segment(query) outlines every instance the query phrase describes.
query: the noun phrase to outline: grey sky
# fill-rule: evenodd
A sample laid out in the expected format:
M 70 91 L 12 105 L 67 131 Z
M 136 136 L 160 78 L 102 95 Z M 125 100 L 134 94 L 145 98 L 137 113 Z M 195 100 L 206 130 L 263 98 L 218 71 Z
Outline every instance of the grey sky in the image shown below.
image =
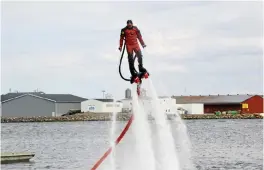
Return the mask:
M 134 23 L 141 30 L 143 38 L 147 45 L 143 52 L 145 66 L 151 74 L 152 79 L 159 95 L 203 94 L 252 93 L 262 93 L 263 85 L 263 29 L 262 6 L 261 2 L 195 2 L 107 2 L 50 2 L 8 2 L 2 3 L 2 43 L 1 59 L 2 93 L 7 93 L 9 89 L 21 91 L 32 91 L 37 88 L 47 93 L 69 93 L 89 98 L 102 97 L 102 89 L 112 94 L 117 98 L 123 98 L 125 89 L 132 86 L 120 78 L 118 71 L 120 52 L 118 51 L 120 30 L 125 26 L 127 19 L 132 19 Z M 127 59 L 125 54 L 122 70 L 125 77 L 129 77 Z

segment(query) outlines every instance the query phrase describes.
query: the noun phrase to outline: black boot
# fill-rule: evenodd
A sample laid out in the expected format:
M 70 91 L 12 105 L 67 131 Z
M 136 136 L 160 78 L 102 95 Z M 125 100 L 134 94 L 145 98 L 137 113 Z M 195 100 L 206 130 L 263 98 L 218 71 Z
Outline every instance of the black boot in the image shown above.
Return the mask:
M 144 76 L 146 75 L 144 74 L 148 74 L 149 75 L 148 71 L 141 65 L 138 65 L 139 70 L 140 74 L 140 79 Z
M 145 73 L 147 73 L 147 71 L 142 65 L 138 65 L 139 71 L 140 72 L 144 74 Z

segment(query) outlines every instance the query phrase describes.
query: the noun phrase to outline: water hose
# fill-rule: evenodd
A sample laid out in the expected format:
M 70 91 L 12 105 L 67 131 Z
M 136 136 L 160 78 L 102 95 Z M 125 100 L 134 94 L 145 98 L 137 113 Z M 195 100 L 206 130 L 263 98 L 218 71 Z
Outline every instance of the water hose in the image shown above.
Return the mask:
M 125 127 L 119 136 L 116 140 L 114 144 L 114 145 L 118 145 L 119 143 L 122 139 L 128 130 L 132 123 L 134 118 L 134 117 L 133 113 L 130 118 Z M 96 170 L 100 165 L 112 151 L 113 147 L 111 146 L 104 154 L 96 163 L 92 168 L 91 170 Z M 124 53 L 125 48 L 125 44 L 124 46 L 120 60 L 119 67 L 119 73 L 122 79 L 124 79 L 126 81 L 130 81 L 130 79 L 128 79 L 124 78 L 121 72 L 121 66 Z M 134 61 L 135 63 L 136 54 L 134 57 Z M 137 72 L 136 69 L 135 71 Z
M 119 73 L 122 79 L 126 81 L 130 81 L 130 79 L 124 78 L 121 72 L 121 68 L 122 62 L 123 57 L 126 46 L 126 44 L 124 44 L 124 45 L 121 56 L 119 66 Z M 135 62 L 136 56 L 137 58 L 136 53 L 133 59 L 133 62 Z M 134 70 L 137 74 L 139 72 L 134 68 Z
M 128 130 L 130 126 L 131 125 L 134 118 L 133 113 L 129 120 L 127 124 L 117 139 L 116 138 L 115 145 L 116 145 L 120 142 Z M 99 166 L 106 158 L 111 152 L 113 148 L 112 145 L 104 154 L 96 163 L 92 168 L 91 170 L 96 170 Z

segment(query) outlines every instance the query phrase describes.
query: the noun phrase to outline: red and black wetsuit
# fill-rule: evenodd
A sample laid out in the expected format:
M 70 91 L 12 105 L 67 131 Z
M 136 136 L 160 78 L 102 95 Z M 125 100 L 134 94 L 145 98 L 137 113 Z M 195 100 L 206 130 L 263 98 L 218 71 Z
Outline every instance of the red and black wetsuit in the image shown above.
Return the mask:
M 146 72 L 146 70 L 143 66 L 142 55 L 141 50 L 140 48 L 137 40 L 139 39 L 140 43 L 144 48 L 145 44 L 142 38 L 140 31 L 136 26 L 132 26 L 131 28 L 127 27 L 126 27 L 121 30 L 120 39 L 120 49 L 121 49 L 123 45 L 123 41 L 125 40 L 126 50 L 127 48 L 129 67 L 132 77 L 137 75 L 136 74 L 134 71 L 133 52 L 135 52 L 137 56 L 139 65 L 139 71 L 142 72 Z
M 123 45 L 123 40 L 125 39 L 126 46 L 128 54 L 129 53 L 133 53 L 133 51 L 136 52 L 140 51 L 140 48 L 137 40 L 138 38 L 140 42 L 143 47 L 145 44 L 142 38 L 140 31 L 136 26 L 132 26 L 132 28 L 130 28 L 126 27 L 121 30 L 120 41 L 120 47 L 124 46 Z

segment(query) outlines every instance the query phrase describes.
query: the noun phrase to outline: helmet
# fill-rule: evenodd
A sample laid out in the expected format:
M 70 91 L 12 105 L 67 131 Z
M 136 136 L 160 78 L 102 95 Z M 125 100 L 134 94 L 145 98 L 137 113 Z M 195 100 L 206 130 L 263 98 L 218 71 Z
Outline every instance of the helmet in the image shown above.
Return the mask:
M 132 24 L 133 24 L 132 20 L 127 20 L 127 24 L 131 23 Z

